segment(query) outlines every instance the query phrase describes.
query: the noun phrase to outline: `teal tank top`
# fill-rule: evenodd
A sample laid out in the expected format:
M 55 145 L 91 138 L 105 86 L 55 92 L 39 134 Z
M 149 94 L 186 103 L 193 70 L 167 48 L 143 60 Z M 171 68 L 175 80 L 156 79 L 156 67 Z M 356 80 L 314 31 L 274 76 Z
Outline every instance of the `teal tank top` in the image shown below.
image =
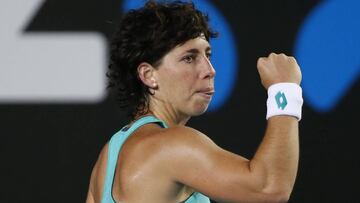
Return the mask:
M 124 127 L 120 131 L 113 135 L 109 142 L 108 151 L 108 156 L 106 173 L 105 180 L 103 188 L 103 193 L 101 203 L 116 203 L 112 195 L 112 187 L 117 163 L 118 155 L 120 151 L 123 144 L 126 140 L 135 130 L 144 125 L 150 123 L 155 123 L 159 124 L 163 128 L 168 128 L 167 124 L 161 120 L 158 119 L 153 116 L 146 116 L 141 118 L 134 122 L 130 128 Z M 210 203 L 209 198 L 200 193 L 195 192 L 185 201 L 182 203 Z

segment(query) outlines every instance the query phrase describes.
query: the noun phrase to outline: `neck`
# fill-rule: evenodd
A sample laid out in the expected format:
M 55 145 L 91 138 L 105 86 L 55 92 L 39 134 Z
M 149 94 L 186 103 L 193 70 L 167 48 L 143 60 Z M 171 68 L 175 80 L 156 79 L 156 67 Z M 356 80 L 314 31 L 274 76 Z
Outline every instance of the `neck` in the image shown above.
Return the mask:
M 149 111 L 147 115 L 153 115 L 159 119 L 165 121 L 170 127 L 172 126 L 181 125 L 185 126 L 188 121 L 191 117 L 182 113 L 178 111 L 168 103 L 163 103 L 165 102 L 155 100 L 151 100 L 150 103 L 149 107 Z
M 186 125 L 186 124 L 190 118 L 189 116 L 185 117 L 186 116 L 182 116 L 176 115 L 168 114 L 165 112 L 157 111 L 153 111 L 152 114 L 153 115 L 161 120 L 165 121 L 171 128 L 171 126 L 182 125 Z

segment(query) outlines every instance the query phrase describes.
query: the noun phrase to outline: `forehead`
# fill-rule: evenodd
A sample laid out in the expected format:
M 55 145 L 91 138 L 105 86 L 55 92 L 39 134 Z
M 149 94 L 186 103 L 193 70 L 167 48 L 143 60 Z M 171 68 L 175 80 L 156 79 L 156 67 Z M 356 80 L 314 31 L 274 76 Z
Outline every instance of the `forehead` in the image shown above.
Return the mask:
M 201 52 L 202 51 L 210 51 L 211 49 L 211 47 L 208 41 L 203 36 L 199 36 L 199 37 L 192 39 L 191 39 L 187 41 L 183 44 L 176 46 L 173 50 L 169 51 L 172 52 L 174 54 L 182 54 L 182 53 L 192 49 L 196 49 Z

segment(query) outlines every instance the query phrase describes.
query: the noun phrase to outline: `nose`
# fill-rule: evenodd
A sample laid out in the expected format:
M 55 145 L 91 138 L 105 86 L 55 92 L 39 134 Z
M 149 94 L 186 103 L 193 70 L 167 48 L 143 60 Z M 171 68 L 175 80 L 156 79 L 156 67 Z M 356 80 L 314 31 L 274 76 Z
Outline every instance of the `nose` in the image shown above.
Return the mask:
M 211 63 L 211 62 L 208 57 L 204 56 L 203 57 L 203 71 L 202 78 L 214 78 L 216 74 L 216 72 L 214 68 Z

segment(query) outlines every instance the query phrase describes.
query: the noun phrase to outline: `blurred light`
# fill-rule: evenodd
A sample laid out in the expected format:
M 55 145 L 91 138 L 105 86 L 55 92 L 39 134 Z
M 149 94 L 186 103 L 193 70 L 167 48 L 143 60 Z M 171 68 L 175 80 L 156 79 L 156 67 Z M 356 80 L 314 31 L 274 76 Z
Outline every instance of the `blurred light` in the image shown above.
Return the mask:
M 348 90 L 352 87 L 355 81 L 359 78 L 360 66 L 360 1 L 341 0 L 325 1 L 315 8 L 305 20 L 303 25 L 300 30 L 299 34 L 295 47 L 295 54 L 302 69 L 303 75 L 303 85 L 305 99 L 308 104 L 317 111 L 322 112 L 327 112 L 332 110 L 346 94 Z

